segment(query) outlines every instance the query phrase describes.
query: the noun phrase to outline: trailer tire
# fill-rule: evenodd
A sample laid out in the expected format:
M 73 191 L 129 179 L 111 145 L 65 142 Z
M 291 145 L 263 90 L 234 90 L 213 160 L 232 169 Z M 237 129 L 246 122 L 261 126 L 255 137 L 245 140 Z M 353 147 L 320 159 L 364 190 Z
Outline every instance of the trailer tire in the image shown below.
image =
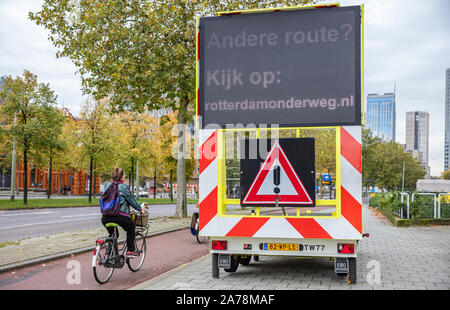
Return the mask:
M 348 280 L 349 284 L 353 284 L 356 283 L 357 279 L 357 273 L 356 262 L 356 258 L 348 258 L 349 264 L 349 269 Z
M 260 261 L 259 260 L 259 255 L 253 255 L 253 260 L 256 262 Z
M 236 272 L 237 269 L 239 265 L 241 258 L 241 256 L 239 255 L 231 255 L 231 267 L 229 269 L 225 269 L 224 267 L 224 271 L 232 273 L 232 272 Z
M 212 277 L 215 278 L 219 278 L 219 273 L 218 260 L 219 254 L 215 253 L 213 253 L 212 256 Z

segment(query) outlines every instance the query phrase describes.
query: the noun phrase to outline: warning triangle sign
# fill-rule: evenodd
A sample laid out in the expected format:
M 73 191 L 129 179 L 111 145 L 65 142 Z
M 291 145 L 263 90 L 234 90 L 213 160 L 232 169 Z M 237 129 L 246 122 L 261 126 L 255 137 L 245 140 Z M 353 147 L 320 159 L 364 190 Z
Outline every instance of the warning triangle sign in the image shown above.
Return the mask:
M 255 178 L 242 202 L 244 204 L 276 204 L 277 198 L 279 204 L 305 204 L 309 205 L 314 203 L 284 152 L 279 143 L 274 143 L 270 151 Z

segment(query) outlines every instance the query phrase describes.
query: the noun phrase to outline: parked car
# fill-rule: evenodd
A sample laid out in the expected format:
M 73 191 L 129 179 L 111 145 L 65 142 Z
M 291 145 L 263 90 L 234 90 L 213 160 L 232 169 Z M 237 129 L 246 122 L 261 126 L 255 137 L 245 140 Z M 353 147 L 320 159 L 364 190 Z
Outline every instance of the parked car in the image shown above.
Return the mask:
M 140 189 L 139 192 L 139 197 L 147 197 L 148 199 L 149 195 L 148 191 L 146 191 L 142 189 Z

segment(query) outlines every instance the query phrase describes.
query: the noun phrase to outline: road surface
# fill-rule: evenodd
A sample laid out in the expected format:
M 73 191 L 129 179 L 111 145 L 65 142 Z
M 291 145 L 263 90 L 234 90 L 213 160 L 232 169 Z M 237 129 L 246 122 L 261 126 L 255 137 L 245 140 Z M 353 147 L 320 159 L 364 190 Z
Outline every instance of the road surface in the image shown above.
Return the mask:
M 21 240 L 25 238 L 50 235 L 56 233 L 73 231 L 101 227 L 101 216 L 98 205 L 94 207 L 51 208 L 45 209 L 13 210 L 0 211 L 0 242 Z M 149 210 L 150 218 L 165 216 L 171 216 L 175 214 L 176 205 L 149 205 Z M 195 209 L 195 205 L 188 205 L 188 216 L 191 216 Z

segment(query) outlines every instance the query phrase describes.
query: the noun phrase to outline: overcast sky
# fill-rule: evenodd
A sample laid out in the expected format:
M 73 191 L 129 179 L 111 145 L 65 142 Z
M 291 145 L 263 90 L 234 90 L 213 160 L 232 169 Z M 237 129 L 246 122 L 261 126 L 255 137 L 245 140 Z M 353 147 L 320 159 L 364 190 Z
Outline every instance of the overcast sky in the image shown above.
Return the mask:
M 396 84 L 397 121 L 396 134 L 397 142 L 405 143 L 405 111 L 428 111 L 430 115 L 430 147 L 429 158 L 432 176 L 439 176 L 443 169 L 444 137 L 444 123 L 445 69 L 450 67 L 450 0 L 344 0 L 339 2 L 343 6 L 365 3 L 365 97 L 370 93 L 380 93 L 393 92 Z M 67 59 L 55 59 L 56 50 L 47 38 L 48 32 L 42 27 L 38 27 L 26 17 L 29 11 L 39 11 L 42 2 L 38 0 L 0 0 L 0 76 L 5 75 L 19 76 L 25 68 L 38 75 L 39 82 L 50 83 L 51 88 L 57 93 L 59 106 L 66 106 L 75 116 L 80 110 L 80 104 L 83 100 L 79 76 L 75 74 L 77 68 Z M 339 1 L 329 0 L 320 3 L 331 3 Z

